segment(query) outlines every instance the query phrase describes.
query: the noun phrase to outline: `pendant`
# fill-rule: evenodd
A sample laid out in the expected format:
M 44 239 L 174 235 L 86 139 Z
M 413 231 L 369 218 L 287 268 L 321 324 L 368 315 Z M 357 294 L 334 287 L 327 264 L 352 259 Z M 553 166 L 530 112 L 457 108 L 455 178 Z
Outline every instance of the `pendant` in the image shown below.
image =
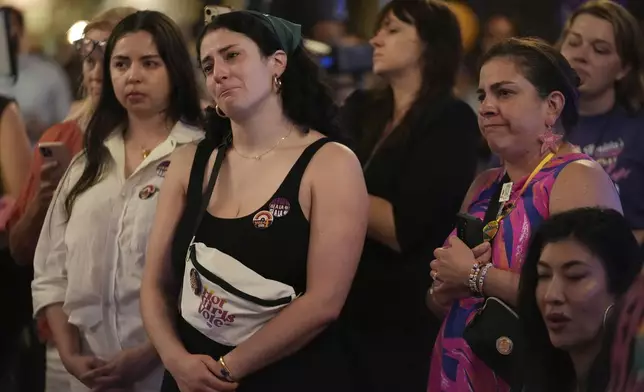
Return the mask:
M 499 222 L 495 220 L 493 220 L 486 224 L 483 229 L 484 239 L 487 241 L 491 241 L 495 237 L 499 230 L 500 226 Z
M 146 149 L 143 149 L 142 154 L 143 159 L 145 159 L 150 155 L 151 151 Z

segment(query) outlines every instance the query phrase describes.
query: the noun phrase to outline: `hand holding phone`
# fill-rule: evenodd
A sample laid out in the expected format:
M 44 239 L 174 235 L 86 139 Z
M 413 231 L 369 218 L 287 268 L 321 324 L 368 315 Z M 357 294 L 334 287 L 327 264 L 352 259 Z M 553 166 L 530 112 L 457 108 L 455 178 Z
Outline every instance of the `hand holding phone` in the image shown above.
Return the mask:
M 65 170 L 69 164 L 71 160 L 71 154 L 65 144 L 61 142 L 42 142 L 44 143 L 39 143 L 38 148 L 45 162 L 46 161 L 55 161 L 63 167 Z
M 457 216 L 457 227 L 456 225 L 457 237 L 463 241 L 471 250 L 484 242 L 483 230 L 484 226 L 482 220 L 466 213 L 459 213 Z
M 51 182 L 55 182 L 56 185 L 70 164 L 72 156 L 68 148 L 61 142 L 42 142 L 44 143 L 39 143 L 38 148 L 44 162 L 42 169 L 41 177 L 46 177 L 47 180 Z

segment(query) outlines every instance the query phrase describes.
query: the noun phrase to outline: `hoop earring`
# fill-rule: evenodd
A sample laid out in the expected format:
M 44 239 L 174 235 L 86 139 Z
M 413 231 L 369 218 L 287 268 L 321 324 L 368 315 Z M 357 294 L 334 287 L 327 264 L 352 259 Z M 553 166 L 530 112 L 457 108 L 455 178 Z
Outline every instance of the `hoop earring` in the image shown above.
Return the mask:
M 280 78 L 276 75 L 274 75 L 273 78 L 273 84 L 275 88 L 277 94 L 281 93 L 282 87 L 282 82 Z
M 610 313 L 614 307 L 614 304 L 610 304 L 606 309 L 604 313 L 603 318 L 602 325 L 603 329 L 606 329 L 608 318 Z
M 215 106 L 215 111 L 219 117 L 220 116 L 222 118 L 227 118 L 226 114 L 224 113 L 218 105 Z

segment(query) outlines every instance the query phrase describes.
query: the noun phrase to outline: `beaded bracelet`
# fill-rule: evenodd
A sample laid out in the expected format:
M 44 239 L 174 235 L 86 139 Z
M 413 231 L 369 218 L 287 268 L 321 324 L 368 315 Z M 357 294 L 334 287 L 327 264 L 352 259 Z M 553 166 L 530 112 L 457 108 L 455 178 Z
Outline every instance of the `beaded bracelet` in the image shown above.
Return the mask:
M 479 263 L 474 263 L 470 272 L 469 279 L 468 278 L 469 287 L 470 291 L 474 294 L 478 294 L 478 290 L 477 279 L 481 267 Z
M 483 287 L 486 276 L 489 270 L 493 267 L 493 263 L 487 263 L 481 270 L 478 279 L 477 286 L 477 290 L 480 295 L 484 295 Z

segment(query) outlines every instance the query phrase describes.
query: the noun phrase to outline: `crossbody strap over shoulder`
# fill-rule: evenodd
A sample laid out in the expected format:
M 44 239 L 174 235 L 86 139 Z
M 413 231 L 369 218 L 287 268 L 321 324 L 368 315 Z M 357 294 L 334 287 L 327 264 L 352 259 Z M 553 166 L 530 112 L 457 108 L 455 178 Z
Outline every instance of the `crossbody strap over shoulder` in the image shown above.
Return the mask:
M 194 224 L 191 237 L 191 246 L 194 241 L 196 233 L 200 225 L 209 204 L 215 185 L 227 151 L 230 143 L 227 141 L 217 147 L 217 155 L 210 176 L 207 186 L 201 197 L 201 205 Z

